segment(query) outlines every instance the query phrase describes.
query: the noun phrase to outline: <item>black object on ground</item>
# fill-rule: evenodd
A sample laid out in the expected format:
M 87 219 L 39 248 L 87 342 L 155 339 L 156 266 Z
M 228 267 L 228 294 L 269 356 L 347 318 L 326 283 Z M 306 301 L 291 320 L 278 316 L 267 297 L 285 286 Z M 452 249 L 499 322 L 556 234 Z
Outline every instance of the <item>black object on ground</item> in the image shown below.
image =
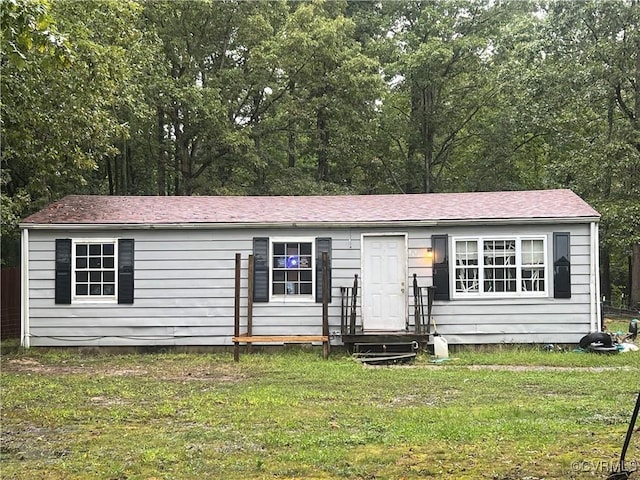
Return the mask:
M 602 353 L 618 353 L 618 349 L 616 345 L 613 344 L 613 338 L 607 332 L 594 332 L 584 336 L 579 343 L 580 348 L 584 349 L 591 352 Z
M 610 474 L 607 478 L 607 480 L 624 480 L 629 479 L 631 474 L 636 471 L 637 467 L 632 470 L 625 469 L 625 457 L 637 419 L 640 408 L 640 392 L 638 392 L 638 396 L 636 400 L 635 408 L 634 408 L 621 453 L 619 464 L 619 470 Z

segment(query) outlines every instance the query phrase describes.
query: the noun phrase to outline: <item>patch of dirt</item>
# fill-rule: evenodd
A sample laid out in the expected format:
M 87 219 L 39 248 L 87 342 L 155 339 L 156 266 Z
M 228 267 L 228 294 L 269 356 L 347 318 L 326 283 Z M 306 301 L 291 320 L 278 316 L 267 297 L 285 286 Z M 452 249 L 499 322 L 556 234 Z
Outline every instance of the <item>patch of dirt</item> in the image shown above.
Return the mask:
M 595 372 L 593 373 L 604 372 L 625 371 L 636 372 L 636 368 L 629 366 L 593 367 L 577 367 L 526 365 L 501 365 L 497 364 L 489 365 L 457 365 L 453 362 L 446 365 L 469 369 L 473 371 L 487 370 L 496 371 L 523 372 L 533 371 L 546 372 Z M 362 365 L 366 368 L 371 369 L 413 369 L 420 368 L 437 369 L 442 368 L 442 365 L 432 364 L 413 364 L 409 365 Z
M 125 405 L 127 402 L 120 398 L 110 398 L 101 396 L 90 397 L 89 401 L 93 404 L 97 406 L 106 407 L 117 405 Z
M 161 380 L 215 382 L 221 383 L 242 381 L 247 377 L 243 374 L 231 372 L 213 367 L 201 366 L 190 367 L 182 371 L 165 371 L 142 367 L 115 368 L 109 365 L 68 365 L 63 363 L 53 365 L 43 364 L 34 359 L 28 358 L 17 358 L 3 362 L 3 372 L 20 372 L 51 375 L 70 375 L 117 376 L 153 378 Z
M 100 374 L 110 376 L 125 376 L 144 375 L 148 373 L 145 369 L 141 368 L 115 369 L 110 369 L 106 366 L 103 367 L 79 365 L 67 365 L 63 364 L 55 365 L 50 365 L 42 364 L 34 359 L 24 358 L 12 359 L 7 361 L 3 368 L 4 372 L 26 372 L 48 374 L 86 374 L 95 375 Z
M 0 439 L 0 454 L 15 458 L 19 460 L 44 459 L 49 459 L 62 457 L 70 453 L 68 448 L 62 446 L 57 443 L 57 439 L 62 438 L 71 434 L 71 429 L 50 428 L 28 425 L 19 430 L 3 429 Z
M 594 373 L 613 371 L 635 371 L 636 369 L 625 366 L 603 367 L 572 367 L 550 366 L 524 365 L 470 365 L 465 367 L 471 370 L 480 370 L 503 371 L 521 372 L 523 371 L 560 372 L 564 371 L 571 372 L 596 372 Z

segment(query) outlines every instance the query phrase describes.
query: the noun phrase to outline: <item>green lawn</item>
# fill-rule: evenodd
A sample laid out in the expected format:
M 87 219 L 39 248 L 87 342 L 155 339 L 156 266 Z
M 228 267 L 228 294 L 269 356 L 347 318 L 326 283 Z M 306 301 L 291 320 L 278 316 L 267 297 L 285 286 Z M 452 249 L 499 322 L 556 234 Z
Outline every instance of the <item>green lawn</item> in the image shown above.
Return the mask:
M 2 431 L 0 476 L 4 479 L 272 479 L 276 478 L 425 479 L 604 479 L 619 457 L 640 382 L 640 352 L 610 356 L 507 348 L 493 353 L 459 353 L 447 364 L 432 365 L 424 354 L 411 366 L 366 368 L 340 353 L 322 361 L 319 350 L 245 355 L 235 364 L 231 354 L 82 355 L 73 351 L 20 351 L 2 356 Z M 627 456 L 629 463 L 640 464 L 640 432 L 636 432 Z

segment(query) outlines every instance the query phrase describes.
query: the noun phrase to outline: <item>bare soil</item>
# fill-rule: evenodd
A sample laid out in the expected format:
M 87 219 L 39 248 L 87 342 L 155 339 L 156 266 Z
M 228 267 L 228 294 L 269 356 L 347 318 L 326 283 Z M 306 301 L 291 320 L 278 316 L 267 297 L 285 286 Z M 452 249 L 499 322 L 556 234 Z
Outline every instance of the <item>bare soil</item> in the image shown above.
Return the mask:
M 57 364 L 53 365 L 43 364 L 32 358 L 18 358 L 9 360 L 3 364 L 3 372 L 22 372 L 42 374 L 63 375 L 120 376 L 154 378 L 164 380 L 235 382 L 243 380 L 247 377 L 241 373 L 228 371 L 221 366 L 190 366 L 189 370 L 179 371 L 163 371 L 142 366 L 138 366 L 123 368 L 116 368 L 106 365 L 81 364 L 77 365 Z

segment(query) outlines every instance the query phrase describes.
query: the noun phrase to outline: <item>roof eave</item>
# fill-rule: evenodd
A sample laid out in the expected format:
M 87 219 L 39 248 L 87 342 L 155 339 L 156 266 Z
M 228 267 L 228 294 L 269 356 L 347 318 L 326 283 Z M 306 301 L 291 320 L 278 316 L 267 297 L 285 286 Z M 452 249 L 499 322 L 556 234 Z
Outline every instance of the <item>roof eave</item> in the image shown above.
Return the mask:
M 468 225 L 512 225 L 557 223 L 558 224 L 599 222 L 600 216 L 580 216 L 578 217 L 545 217 L 523 218 L 490 218 L 468 219 L 416 220 L 412 220 L 349 222 L 344 221 L 336 222 L 332 221 L 324 222 L 223 222 L 219 223 L 211 222 L 144 223 L 19 223 L 19 229 L 52 230 L 155 230 L 182 228 L 189 229 L 219 229 L 284 228 L 357 228 L 380 227 L 396 227 L 400 226 L 413 227 L 430 227 Z

